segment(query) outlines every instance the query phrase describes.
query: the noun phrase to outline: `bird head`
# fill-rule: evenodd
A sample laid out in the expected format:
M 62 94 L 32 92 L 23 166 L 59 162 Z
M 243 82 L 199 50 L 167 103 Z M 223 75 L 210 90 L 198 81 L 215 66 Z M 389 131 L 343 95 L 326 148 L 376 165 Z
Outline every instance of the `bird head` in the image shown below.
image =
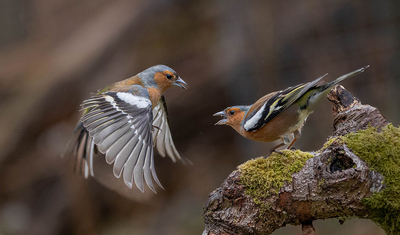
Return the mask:
M 214 116 L 220 116 L 224 119 L 222 119 L 215 124 L 216 125 L 228 125 L 235 129 L 235 130 L 239 132 L 241 124 L 244 118 L 246 112 L 249 110 L 250 106 L 234 106 L 226 108 L 222 111 L 215 113 Z
M 173 86 L 177 86 L 182 88 L 186 90 L 188 86 L 186 82 L 181 79 L 175 71 L 171 68 L 167 66 L 163 65 L 157 65 L 149 68 L 138 74 L 138 75 L 142 80 L 145 85 L 151 86 L 155 86 L 163 92 L 167 89 Z

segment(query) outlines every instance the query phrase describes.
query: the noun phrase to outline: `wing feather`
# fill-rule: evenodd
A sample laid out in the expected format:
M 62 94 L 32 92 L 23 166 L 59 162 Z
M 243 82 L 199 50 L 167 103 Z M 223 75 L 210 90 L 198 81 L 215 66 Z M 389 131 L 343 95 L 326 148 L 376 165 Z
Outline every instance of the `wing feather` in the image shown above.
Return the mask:
M 143 140 L 139 138 L 137 144 L 135 145 L 133 150 L 129 156 L 124 166 L 123 174 L 123 178 L 126 185 L 130 188 L 132 188 L 132 184 L 134 175 L 134 169 L 137 164 L 137 160 L 142 151 L 143 144 Z
M 300 84 L 296 86 L 287 88 L 287 89 L 277 92 L 271 93 L 265 96 L 255 103 L 249 110 L 243 122 L 244 129 L 247 131 L 253 131 L 258 129 L 262 127 L 274 118 L 278 116 L 295 102 L 302 97 L 305 93 L 318 84 L 325 75 L 324 75 L 311 82 L 304 84 Z
M 147 149 L 148 145 L 144 139 L 142 141 L 142 148 L 140 152 L 139 156 L 133 170 L 133 178 L 136 185 L 139 189 L 140 191 L 144 192 L 143 181 L 143 167 L 147 152 Z
M 102 142 L 110 135 L 125 125 L 127 125 L 127 121 L 126 119 L 124 120 L 118 121 L 114 123 L 111 123 L 101 131 L 97 134 L 93 136 L 95 141 L 96 145 L 101 145 Z
M 139 190 L 144 191 L 144 181 L 150 189 L 155 192 L 153 180 L 162 188 L 163 188 L 156 174 L 154 163 L 154 152 L 153 147 L 156 147 L 161 156 L 168 156 L 174 161 L 178 159 L 185 162 L 175 147 L 171 134 L 168 121 L 167 108 L 163 96 L 153 110 L 147 89 L 137 85 L 133 85 L 129 91 L 107 91 L 98 94 L 87 100 L 82 103 L 81 108 L 85 111 L 80 120 L 82 133 L 80 133 L 77 149 L 78 158 L 82 160 L 78 164 L 87 178 L 88 174 L 93 175 L 93 160 L 94 152 L 98 150 L 105 155 L 106 162 L 113 165 L 113 174 L 118 178 L 122 176 L 125 184 L 132 189 L 133 181 Z
M 154 146 L 148 145 L 147 146 L 147 150 L 143 167 L 144 177 L 146 183 L 151 190 L 155 193 L 156 193 L 152 180 L 152 175 L 150 167 L 153 157 L 153 151 L 152 153 L 153 147 Z M 151 137 L 147 139 L 149 141 Z
M 126 133 L 122 135 L 118 141 L 114 141 L 116 142 L 106 151 L 106 161 L 110 164 L 114 162 L 118 153 L 122 151 L 122 150 L 133 136 L 134 135 L 134 131 L 131 127 Z M 114 167 L 115 169 L 115 165 L 114 163 Z
M 83 102 L 82 108 L 86 108 L 85 113 L 81 119 L 83 126 L 88 132 L 89 144 L 96 146 L 101 153 L 105 153 L 105 158 L 108 164 L 114 163 L 113 172 L 116 177 L 123 175 L 123 179 L 126 185 L 131 188 L 134 181 L 138 188 L 143 192 L 143 177 L 151 190 L 155 191 L 151 176 L 152 175 L 151 166 L 153 159 L 153 144 L 151 136 L 152 128 L 151 124 L 153 120 L 152 107 L 147 89 L 139 86 L 133 86 L 132 92 L 105 92 Z M 89 151 L 85 154 L 91 158 L 88 166 L 83 165 L 84 170 L 91 172 L 93 151 L 89 147 Z M 86 145 L 81 148 L 86 149 Z
M 114 143 L 119 141 L 119 139 L 132 127 L 127 122 L 124 126 L 122 126 L 109 135 L 98 144 L 98 145 L 100 152 L 105 153 Z
M 134 131 L 133 136 L 129 141 L 116 156 L 115 159 L 113 170 L 114 175 L 118 178 L 120 177 L 123 169 L 129 157 L 131 156 L 132 152 L 137 144 L 139 139 L 139 135 L 137 135 Z
M 182 157 L 176 149 L 175 145 L 173 141 L 169 125 L 167 109 L 164 97 L 162 97 L 157 105 L 153 110 L 153 116 L 156 118 L 152 121 L 157 130 L 153 132 L 153 140 L 157 149 L 158 153 L 163 157 L 167 155 L 174 163 L 178 159 L 185 163 L 190 161 Z

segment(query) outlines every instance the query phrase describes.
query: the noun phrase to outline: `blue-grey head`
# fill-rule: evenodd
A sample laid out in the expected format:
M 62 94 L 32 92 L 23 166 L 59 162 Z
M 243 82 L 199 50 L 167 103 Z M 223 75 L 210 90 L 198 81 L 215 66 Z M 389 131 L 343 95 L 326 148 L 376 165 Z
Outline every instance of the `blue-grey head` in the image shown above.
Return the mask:
M 182 88 L 186 90 L 188 86 L 187 83 L 183 81 L 173 69 L 165 65 L 155 65 L 139 73 L 138 75 L 141 79 L 143 83 L 146 87 L 155 87 L 159 89 L 163 92 L 168 88 L 172 86 L 177 86 Z

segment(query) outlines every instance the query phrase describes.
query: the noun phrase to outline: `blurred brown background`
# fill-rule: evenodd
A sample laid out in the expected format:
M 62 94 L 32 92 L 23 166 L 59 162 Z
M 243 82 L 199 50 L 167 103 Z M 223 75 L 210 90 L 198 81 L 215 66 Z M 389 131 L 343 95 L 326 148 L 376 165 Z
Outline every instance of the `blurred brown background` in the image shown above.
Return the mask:
M 275 143 L 256 143 L 243 138 L 228 127 L 213 126 L 217 119 L 211 115 L 231 105 L 251 103 L 265 94 L 314 79 L 328 72 L 327 81 L 369 64 L 370 68 L 364 73 L 343 82 L 344 86 L 364 103 L 374 105 L 395 125 L 399 125 L 400 81 L 400 2 L 396 0 L 368 0 L 250 1 L 228 0 L 207 1 L 159 0 L 146 1 L 76 0 L 0 0 L 0 234 L 12 235 L 17 234 L 201 234 L 203 229 L 202 206 L 211 191 L 218 187 L 231 171 L 246 160 L 266 154 Z M 99 180 L 85 180 L 76 175 L 60 155 L 72 132 L 79 115 L 79 103 L 94 91 L 116 81 L 129 77 L 155 64 L 165 64 L 173 68 L 191 87 L 187 90 L 173 88 L 166 92 L 172 132 L 177 147 L 181 153 L 193 162 L 193 166 L 184 166 L 156 156 L 156 170 L 165 190 L 159 188 L 156 196 L 146 187 L 144 195 L 136 189 L 130 190 L 112 176 L 112 169 L 105 162 L 103 156 L 98 156 L 95 165 L 95 173 Z M 317 150 L 331 133 L 331 118 L 329 101 L 323 101 L 315 113 L 309 117 L 301 138 L 294 146 L 300 149 L 309 151 Z M 337 219 L 318 221 L 315 226 L 319 234 L 334 235 L 383 234 L 381 229 L 368 220 L 355 219 L 340 226 Z M 301 234 L 300 227 L 289 226 L 273 234 Z

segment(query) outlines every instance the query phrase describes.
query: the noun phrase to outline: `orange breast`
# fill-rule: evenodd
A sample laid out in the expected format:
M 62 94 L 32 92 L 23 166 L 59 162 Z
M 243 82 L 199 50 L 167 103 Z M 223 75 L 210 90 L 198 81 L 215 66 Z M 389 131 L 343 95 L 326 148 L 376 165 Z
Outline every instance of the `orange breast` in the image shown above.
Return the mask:
M 160 90 L 156 88 L 152 87 L 148 88 L 147 89 L 149 93 L 150 99 L 151 103 L 152 101 L 152 106 L 153 108 L 157 105 L 159 100 L 160 100 L 162 94 Z
M 302 126 L 302 120 L 300 123 L 298 122 L 299 116 L 298 109 L 300 108 L 296 105 L 292 105 L 291 107 L 259 129 L 253 132 L 247 132 L 241 126 L 240 134 L 247 138 L 257 141 L 266 142 L 271 142 L 280 139 L 283 135 L 287 134 L 292 133 L 296 130 Z

